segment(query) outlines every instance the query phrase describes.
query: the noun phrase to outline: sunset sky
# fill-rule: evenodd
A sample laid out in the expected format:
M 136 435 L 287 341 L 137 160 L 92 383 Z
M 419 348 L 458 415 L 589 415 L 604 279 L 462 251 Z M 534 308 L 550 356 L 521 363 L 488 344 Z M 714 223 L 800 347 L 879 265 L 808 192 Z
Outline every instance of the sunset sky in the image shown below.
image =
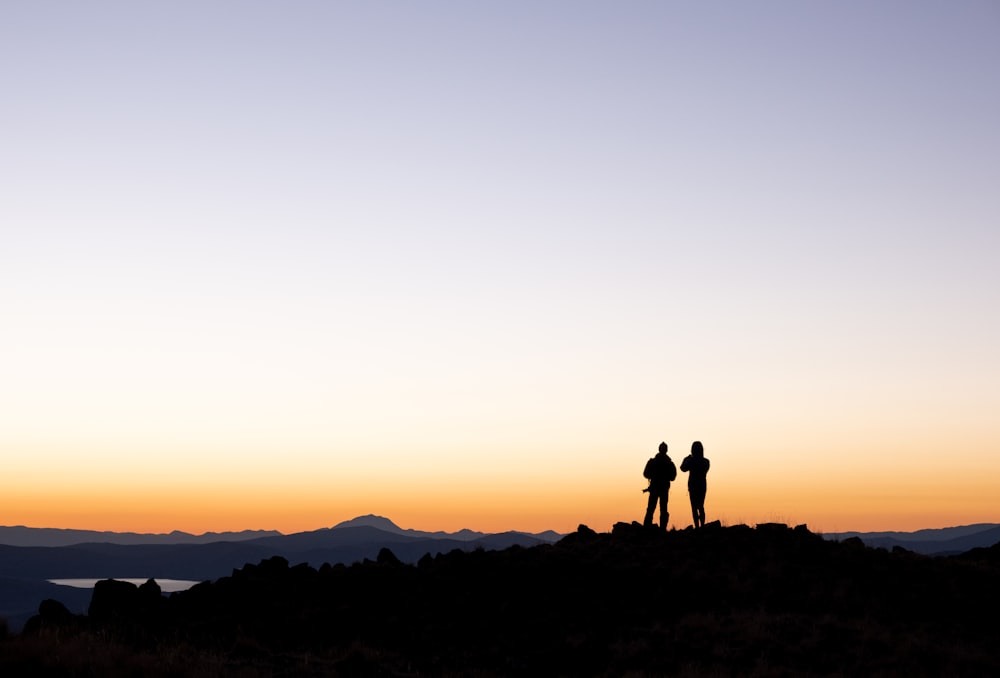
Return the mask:
M 608 530 L 617 521 L 642 520 L 642 466 L 663 439 L 677 464 L 699 439 L 710 462 L 707 520 L 804 523 L 816 531 L 914 529 L 1000 521 L 1000 4 L 992 0 L 849 2 L 260 2 L 256 1 L 86 2 L 3 2 L 0 15 L 0 524 L 133 531 L 309 530 L 375 512 L 404 527 L 433 530 Z M 671 494 L 671 525 L 685 527 L 691 519 L 683 473 Z

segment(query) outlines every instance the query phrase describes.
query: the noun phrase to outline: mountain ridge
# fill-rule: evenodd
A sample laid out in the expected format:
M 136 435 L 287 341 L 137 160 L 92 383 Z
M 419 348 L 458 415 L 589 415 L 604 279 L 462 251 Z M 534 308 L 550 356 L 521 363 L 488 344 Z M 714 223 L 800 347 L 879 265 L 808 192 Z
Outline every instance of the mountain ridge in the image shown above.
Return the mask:
M 464 528 L 455 532 L 419 530 L 401 527 L 389 518 L 374 514 L 366 514 L 337 523 L 331 527 L 286 534 L 276 530 L 255 530 L 208 532 L 198 535 L 178 530 L 167 533 L 139 533 L 17 526 L 0 526 L 0 545 L 20 547 L 63 547 L 87 544 L 110 544 L 130 546 L 164 546 L 203 545 L 217 543 L 243 543 L 261 546 L 279 546 L 292 552 L 306 550 L 313 551 L 362 542 L 366 530 L 378 530 L 368 534 L 368 540 L 392 545 L 400 541 L 443 540 L 467 545 L 476 544 L 490 549 L 489 543 L 514 543 L 520 538 L 552 543 L 562 538 L 563 534 L 550 530 L 534 533 L 513 530 L 499 533 L 488 533 Z M 822 534 L 826 539 L 841 540 L 856 537 L 867 545 L 890 549 L 898 547 L 927 555 L 950 555 L 981 547 L 988 547 L 1000 541 L 1000 523 L 975 523 L 942 528 L 926 528 L 913 531 L 850 531 Z
M 512 531 L 501 533 L 487 533 L 464 528 L 456 532 L 435 531 L 431 532 L 399 527 L 391 519 L 373 514 L 368 514 L 343 521 L 331 527 L 286 534 L 276 530 L 247 530 L 235 532 L 208 532 L 198 535 L 176 530 L 166 533 L 146 533 L 101 531 L 58 528 L 40 528 L 21 526 L 0 526 L 0 545 L 58 547 L 94 543 L 129 545 L 163 545 L 206 544 L 216 542 L 246 542 L 304 535 L 318 535 L 338 530 L 362 527 L 375 528 L 385 533 L 420 539 L 449 539 L 469 542 L 486 538 L 494 534 L 505 534 L 509 532 L 550 542 L 556 541 L 564 535 L 551 530 L 535 533 Z
M 868 546 L 890 549 L 897 547 L 925 555 L 955 555 L 975 548 L 988 547 L 1000 542 L 1000 524 L 985 523 L 943 528 L 931 528 L 908 532 L 885 531 L 881 532 L 851 532 L 824 534 L 827 539 L 842 540 L 852 538 L 858 538 Z
M 430 533 L 400 528 L 387 518 L 370 515 L 340 523 L 333 527 L 286 535 L 262 531 L 241 533 L 242 539 L 171 543 L 118 543 L 105 539 L 53 546 L 0 544 L 0 576 L 8 582 L 0 590 L 0 609 L 15 628 L 34 612 L 34 603 L 25 608 L 26 591 L 37 591 L 49 585 L 46 580 L 61 579 L 153 578 L 210 581 L 228 575 L 233 569 L 274 556 L 285 558 L 294 563 L 318 567 L 327 564 L 350 564 L 376 558 L 381 549 L 390 547 L 404 563 L 415 563 L 423 556 L 458 551 L 503 549 L 513 546 L 528 547 L 557 541 L 544 533 L 540 536 L 516 532 L 489 534 L 464 530 L 458 533 Z
M 37 546 L 50 547 L 71 546 L 86 543 L 110 543 L 124 545 L 142 545 L 165 544 L 172 545 L 243 541 L 268 536 L 280 535 L 280 532 L 273 530 L 254 530 L 215 532 L 208 532 L 198 535 L 178 530 L 174 530 L 168 533 L 147 533 L 103 531 L 45 527 L 41 528 L 18 525 L 16 526 L 0 526 L 0 544 L 12 546 Z

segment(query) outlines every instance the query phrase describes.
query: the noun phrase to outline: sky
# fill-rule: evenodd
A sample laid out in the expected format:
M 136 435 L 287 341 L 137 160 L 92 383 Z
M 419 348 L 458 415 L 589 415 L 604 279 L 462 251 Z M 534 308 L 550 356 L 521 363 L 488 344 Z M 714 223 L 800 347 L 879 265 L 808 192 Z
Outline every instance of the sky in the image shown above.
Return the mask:
M 643 519 L 643 463 L 664 440 L 677 464 L 699 439 L 709 460 L 707 520 L 804 523 L 816 531 L 912 530 L 1000 520 L 1000 5 L 990 0 L 850 2 L 342 2 L 13 0 L 0 10 L 0 524 L 130 531 L 312 530 L 371 512 L 416 530 L 567 531 Z M 683 473 L 670 496 L 671 526 L 691 525 Z

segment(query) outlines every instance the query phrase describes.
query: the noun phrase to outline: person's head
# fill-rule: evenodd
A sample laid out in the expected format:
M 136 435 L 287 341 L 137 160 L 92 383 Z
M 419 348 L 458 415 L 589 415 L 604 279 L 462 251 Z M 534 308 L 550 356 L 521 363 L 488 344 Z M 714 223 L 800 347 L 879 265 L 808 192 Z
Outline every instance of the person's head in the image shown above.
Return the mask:
M 666 454 L 668 450 L 668 446 L 666 442 L 661 442 L 658 449 L 660 453 L 665 454 Z
M 704 455 L 703 445 L 700 441 L 696 441 L 692 443 L 691 454 L 696 457 L 703 457 Z

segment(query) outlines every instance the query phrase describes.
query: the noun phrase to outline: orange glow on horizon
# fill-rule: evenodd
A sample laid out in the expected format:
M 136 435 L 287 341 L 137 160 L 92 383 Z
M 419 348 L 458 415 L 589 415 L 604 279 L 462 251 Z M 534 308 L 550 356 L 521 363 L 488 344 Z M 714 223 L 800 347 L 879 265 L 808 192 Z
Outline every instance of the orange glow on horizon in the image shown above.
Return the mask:
M 328 527 L 360 515 L 378 514 L 404 528 L 450 532 L 465 528 L 485 532 L 552 530 L 567 534 L 582 524 L 606 532 L 616 523 L 641 520 L 646 503 L 640 469 L 657 444 L 643 438 L 613 444 L 568 438 L 548 449 L 537 446 L 507 450 L 489 442 L 471 456 L 458 448 L 375 447 L 368 453 L 347 455 L 311 448 L 288 454 L 264 445 L 237 453 L 196 447 L 169 456 L 169 446 L 143 448 L 144 454 L 132 453 L 124 443 L 106 453 L 98 466 L 92 462 L 97 449 L 24 447 L 8 458 L 8 475 L 0 480 L 0 524 L 82 529 L 162 533 L 177 530 L 194 533 L 263 529 L 291 533 Z M 707 517 L 725 524 L 775 522 L 806 525 L 815 532 L 906 530 L 1000 521 L 995 499 L 1000 489 L 988 440 L 962 441 L 964 463 L 943 468 L 932 453 L 942 442 L 933 438 L 905 453 L 879 441 L 870 449 L 844 433 L 829 436 L 804 454 L 793 442 L 760 440 L 752 436 L 707 438 L 706 454 L 713 461 L 706 504 Z M 692 524 L 683 473 L 671 489 L 671 525 L 680 529 Z M 671 456 L 679 464 L 690 443 L 671 443 Z M 35 458 L 62 454 L 60 464 L 34 465 Z M 694 437 L 682 434 L 671 439 L 680 441 Z
M 374 514 L 389 518 L 402 528 L 450 532 L 465 528 L 486 532 L 554 530 L 563 533 L 574 532 L 581 523 L 599 531 L 609 531 L 615 523 L 642 519 L 646 499 L 641 482 L 607 488 L 594 483 L 568 488 L 552 488 L 540 482 L 513 491 L 504 487 L 475 488 L 459 485 L 406 491 L 388 482 L 380 492 L 342 492 L 338 489 L 234 487 L 224 488 L 180 488 L 165 486 L 112 491 L 108 488 L 62 488 L 48 492 L 5 490 L 0 505 L 0 523 L 7 525 L 159 533 L 177 530 L 194 533 L 264 529 L 290 533 L 325 528 L 361 515 Z M 807 525 L 816 532 L 907 530 L 999 521 L 995 506 L 973 493 L 881 491 L 876 487 L 833 488 L 816 485 L 791 490 L 773 485 L 736 486 L 728 479 L 710 481 L 706 505 L 708 520 L 721 520 L 724 524 L 776 522 Z M 692 523 L 685 485 L 678 481 L 672 489 L 670 499 L 671 526 L 681 529 Z

